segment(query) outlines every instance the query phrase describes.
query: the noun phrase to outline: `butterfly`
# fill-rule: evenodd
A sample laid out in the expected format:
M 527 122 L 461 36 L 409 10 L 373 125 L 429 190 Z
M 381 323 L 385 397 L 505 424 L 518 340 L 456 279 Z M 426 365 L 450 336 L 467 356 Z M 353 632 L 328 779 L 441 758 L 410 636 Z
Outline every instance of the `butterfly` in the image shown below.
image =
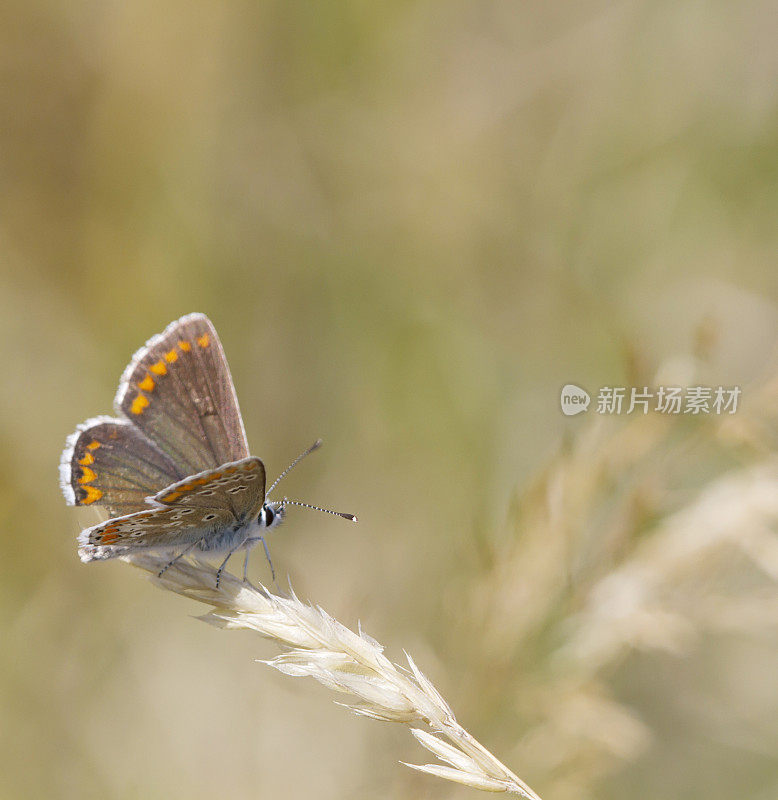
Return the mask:
M 86 420 L 67 438 L 60 464 L 60 484 L 68 505 L 105 507 L 111 518 L 82 531 L 77 540 L 81 561 L 88 562 L 147 552 L 171 554 L 160 574 L 185 555 L 197 552 L 227 554 L 217 572 L 216 586 L 231 555 L 245 550 L 244 581 L 247 577 L 249 550 L 261 541 L 274 575 L 264 534 L 282 522 L 287 505 L 303 506 L 357 521 L 355 516 L 292 500 L 268 501 L 268 497 L 280 480 L 304 457 L 321 445 L 320 439 L 294 460 L 267 491 L 264 462 L 249 453 L 245 430 L 227 360 L 213 324 L 205 315 L 196 312 L 178 319 L 136 351 L 120 380 L 114 403 L 116 417 L 100 416 Z

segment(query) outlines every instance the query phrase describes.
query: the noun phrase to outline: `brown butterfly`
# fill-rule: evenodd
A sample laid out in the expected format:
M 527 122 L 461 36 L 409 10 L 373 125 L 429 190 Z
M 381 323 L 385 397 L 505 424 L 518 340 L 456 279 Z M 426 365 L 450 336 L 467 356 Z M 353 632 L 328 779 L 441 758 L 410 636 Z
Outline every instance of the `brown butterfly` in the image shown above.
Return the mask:
M 176 320 L 137 351 L 122 376 L 114 404 L 117 417 L 100 416 L 86 421 L 68 438 L 60 462 L 60 484 L 68 504 L 105 506 L 112 518 L 82 531 L 78 538 L 80 558 L 85 562 L 128 555 L 142 550 L 170 554 L 171 558 L 159 575 L 179 558 L 196 551 L 227 554 L 217 573 L 217 583 L 231 555 L 245 549 L 244 574 L 245 580 L 250 549 L 261 541 L 270 562 L 264 533 L 281 522 L 287 505 L 299 505 L 357 521 L 354 516 L 291 500 L 267 501 L 271 491 L 300 460 L 321 445 L 320 439 L 296 458 L 267 491 L 264 465 L 260 459 L 250 456 L 234 386 L 224 352 L 213 325 L 204 314 L 193 313 Z

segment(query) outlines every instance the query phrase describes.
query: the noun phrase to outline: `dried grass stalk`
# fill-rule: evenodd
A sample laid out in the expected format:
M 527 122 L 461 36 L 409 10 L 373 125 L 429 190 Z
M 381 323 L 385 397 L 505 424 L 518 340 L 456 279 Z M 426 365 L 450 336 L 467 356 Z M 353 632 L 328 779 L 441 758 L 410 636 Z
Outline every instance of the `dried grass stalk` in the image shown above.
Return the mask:
M 164 588 L 213 607 L 200 619 L 222 628 L 253 630 L 277 642 L 285 651 L 265 663 L 290 676 L 314 678 L 327 687 L 352 698 L 343 704 L 356 714 L 382 720 L 409 724 L 415 739 L 445 764 L 406 765 L 414 769 L 486 791 L 514 793 L 531 800 L 540 800 L 539 796 L 459 725 L 449 706 L 407 653 L 408 668 L 400 667 L 387 659 L 380 644 L 363 632 L 354 633 L 321 609 L 301 602 L 295 595 L 284 597 L 272 594 L 263 587 L 255 588 L 228 574 L 224 574 L 217 589 L 215 568 L 203 561 L 177 562 L 160 577 L 156 576 L 167 562 L 166 557 L 139 555 L 125 560 L 152 574 L 155 583 Z

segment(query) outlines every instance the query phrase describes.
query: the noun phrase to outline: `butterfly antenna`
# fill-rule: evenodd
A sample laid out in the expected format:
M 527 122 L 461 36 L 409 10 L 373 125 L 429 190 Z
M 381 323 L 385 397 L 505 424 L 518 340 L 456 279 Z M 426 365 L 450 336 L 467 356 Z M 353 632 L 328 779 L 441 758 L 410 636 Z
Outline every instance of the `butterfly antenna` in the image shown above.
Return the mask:
M 350 521 L 354 522 L 358 521 L 356 516 L 349 513 L 339 512 L 313 505 L 304 502 L 285 498 L 283 501 L 274 501 L 268 505 L 283 507 L 291 505 L 306 508 L 341 517 Z
M 266 499 L 285 476 L 305 457 L 319 448 L 323 443 L 322 439 L 317 439 L 314 443 L 294 459 L 291 463 L 276 479 L 266 492 L 265 495 Z

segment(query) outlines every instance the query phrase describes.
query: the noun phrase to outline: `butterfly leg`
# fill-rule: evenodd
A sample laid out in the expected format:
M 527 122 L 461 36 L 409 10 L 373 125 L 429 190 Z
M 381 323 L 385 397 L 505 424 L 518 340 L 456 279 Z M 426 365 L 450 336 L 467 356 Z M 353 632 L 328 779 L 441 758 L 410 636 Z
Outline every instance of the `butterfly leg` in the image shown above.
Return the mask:
M 244 583 L 251 585 L 248 579 L 248 568 L 250 551 L 247 547 L 244 559 L 243 579 Z
M 234 548 L 229 551 L 227 555 L 219 567 L 216 574 L 216 588 L 218 589 L 220 585 L 221 575 L 229 560 L 238 548 Z
M 248 575 L 248 567 L 250 555 L 250 549 L 251 548 L 247 547 L 244 559 L 243 582 L 250 587 L 256 591 L 260 592 L 265 593 L 265 591 L 256 586 L 249 580 Z M 252 539 L 248 539 L 246 543 L 253 541 Z
M 198 540 L 186 548 L 180 553 L 171 560 L 157 573 L 157 577 L 161 578 L 165 572 L 184 556 L 190 552 L 193 548 L 199 544 L 203 540 Z
M 273 582 L 276 579 L 275 572 L 269 550 L 268 546 L 264 537 L 250 537 L 244 542 L 247 545 L 258 541 L 262 543 L 265 554 L 271 569 L 271 575 Z M 246 572 L 248 564 L 249 549 L 247 546 L 246 555 L 246 559 L 244 563 L 244 581 L 246 581 Z
M 228 552 L 227 555 L 219 567 L 216 574 L 216 588 L 218 589 L 220 584 L 221 576 L 229 560 L 235 552 L 249 543 L 257 540 L 254 538 L 246 538 Z M 246 579 L 246 572 L 248 564 L 248 550 L 247 552 L 247 557 L 244 563 L 244 582 Z

